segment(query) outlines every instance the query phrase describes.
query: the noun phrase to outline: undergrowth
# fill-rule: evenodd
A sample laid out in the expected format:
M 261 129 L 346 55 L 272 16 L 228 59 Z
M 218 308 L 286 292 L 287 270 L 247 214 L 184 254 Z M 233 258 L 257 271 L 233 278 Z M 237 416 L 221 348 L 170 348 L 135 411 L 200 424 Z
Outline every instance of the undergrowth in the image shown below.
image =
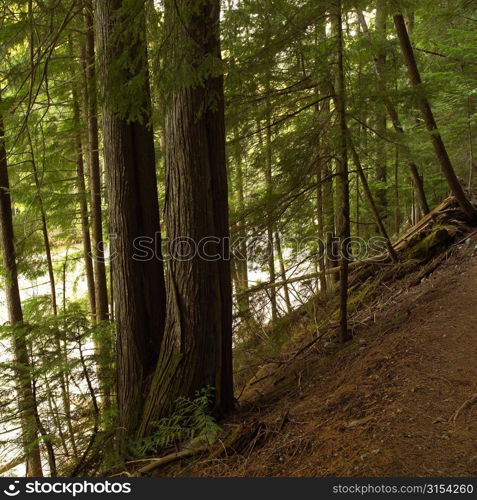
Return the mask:
M 220 428 L 210 411 L 214 390 L 210 386 L 196 392 L 196 397 L 192 399 L 182 397 L 177 399 L 172 415 L 161 419 L 154 424 L 154 432 L 151 436 L 132 442 L 130 448 L 130 454 L 135 458 L 140 458 L 164 448 L 175 447 L 187 441 L 199 442 L 203 444 L 214 444 Z

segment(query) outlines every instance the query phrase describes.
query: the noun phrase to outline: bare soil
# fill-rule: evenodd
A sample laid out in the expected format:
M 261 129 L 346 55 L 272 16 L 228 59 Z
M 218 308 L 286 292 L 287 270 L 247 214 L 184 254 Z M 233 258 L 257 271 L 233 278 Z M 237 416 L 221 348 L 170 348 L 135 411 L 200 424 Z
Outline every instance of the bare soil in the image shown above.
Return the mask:
M 434 273 L 417 284 L 408 279 L 383 287 L 381 298 L 361 314 L 373 318 L 372 325 L 367 322 L 355 332 L 355 340 L 329 357 L 326 363 L 318 363 L 319 352 L 308 357 L 307 366 L 287 393 L 279 399 L 248 404 L 234 420 L 252 426 L 257 422 L 263 422 L 267 428 L 243 453 L 220 458 L 199 460 L 185 467 L 181 474 L 198 476 L 477 476 L 477 238 L 473 237 L 455 248 Z

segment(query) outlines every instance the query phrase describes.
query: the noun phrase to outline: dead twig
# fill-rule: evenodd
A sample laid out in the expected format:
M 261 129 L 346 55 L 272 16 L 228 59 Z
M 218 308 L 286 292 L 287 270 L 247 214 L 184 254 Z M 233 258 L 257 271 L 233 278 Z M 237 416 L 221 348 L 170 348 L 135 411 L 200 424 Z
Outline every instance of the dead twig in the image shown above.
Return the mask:
M 471 398 L 467 400 L 460 406 L 449 420 L 449 422 L 451 422 L 455 425 L 457 420 L 459 416 L 464 410 L 469 408 L 476 403 L 477 403 L 477 393 L 474 393 Z

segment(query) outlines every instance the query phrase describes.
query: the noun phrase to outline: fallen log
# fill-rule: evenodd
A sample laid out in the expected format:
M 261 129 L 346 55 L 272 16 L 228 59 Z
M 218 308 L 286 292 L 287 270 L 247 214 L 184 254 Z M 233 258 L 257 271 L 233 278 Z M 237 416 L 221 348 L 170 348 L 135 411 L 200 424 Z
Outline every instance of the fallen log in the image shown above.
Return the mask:
M 414 235 L 422 231 L 431 223 L 435 216 L 456 202 L 454 197 L 449 197 L 422 218 L 417 224 L 412 227 L 392 245 L 394 250 L 398 251 L 403 249 Z M 340 267 L 336 266 L 325 270 L 324 272 L 315 272 L 295 277 L 280 281 L 261 283 L 250 288 L 237 295 L 242 295 L 254 293 L 259 291 L 282 287 L 286 285 L 306 280 L 318 278 L 324 274 L 328 275 L 332 274 L 336 274 L 340 272 Z M 389 263 L 390 257 L 388 252 L 385 252 L 370 258 L 351 262 L 349 264 L 349 269 L 352 270 L 370 264 L 380 264 Z

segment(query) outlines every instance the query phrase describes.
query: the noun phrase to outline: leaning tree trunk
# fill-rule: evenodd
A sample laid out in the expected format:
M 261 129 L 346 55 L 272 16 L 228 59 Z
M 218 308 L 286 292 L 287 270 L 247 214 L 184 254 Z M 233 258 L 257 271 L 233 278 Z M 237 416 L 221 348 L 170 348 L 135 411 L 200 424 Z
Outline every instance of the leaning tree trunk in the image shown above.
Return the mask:
M 233 407 L 232 365 L 231 298 L 230 264 L 227 257 L 228 219 L 225 147 L 223 77 L 209 75 L 201 86 L 193 86 L 183 81 L 171 92 L 166 120 L 166 222 L 170 241 L 169 248 L 167 315 L 165 337 L 140 431 L 143 435 L 151 432 L 153 422 L 170 412 L 179 396 L 193 397 L 200 390 L 208 386 L 214 388 L 213 403 L 218 413 L 225 413 Z M 214 62 L 220 71 L 219 22 L 220 0 L 205 0 L 192 12 L 186 0 L 169 0 L 166 4 L 166 16 L 172 31 L 170 38 L 170 62 L 180 67 L 182 60 L 189 69 L 199 69 L 205 61 Z M 199 251 L 186 259 L 177 258 L 181 253 L 195 247 Z
M 113 266 L 113 282 L 115 293 L 117 336 L 117 368 L 118 426 L 122 435 L 129 436 L 134 435 L 142 413 L 143 405 L 157 361 L 164 330 L 165 310 L 165 292 L 162 257 L 160 253 L 160 225 L 150 97 L 145 31 L 145 9 L 143 0 L 130 1 L 126 10 L 120 0 L 99 0 L 97 4 L 97 29 L 102 72 L 104 157 L 106 166 L 111 238 L 111 255 Z M 142 82 L 134 96 L 124 92 L 128 83 L 142 78 Z M 137 237 L 148 247 L 146 253 L 137 246 Z
M 405 133 L 396 108 L 386 92 L 386 87 L 384 69 L 382 65 L 378 63 L 378 58 L 374 56 L 374 66 L 376 75 L 378 79 L 379 85 L 382 90 L 382 97 L 389 117 L 395 131 L 401 138 L 402 143 L 400 149 L 407 160 L 407 164 L 411 178 L 413 187 L 419 204 L 420 209 L 423 215 L 430 212 L 426 196 L 422 177 L 419 173 L 417 165 L 411 158 L 411 153 L 405 141 Z M 372 46 L 373 42 L 363 13 L 360 10 L 358 14 L 362 28 Z M 380 9 L 385 9 L 383 4 Z
M 16 257 L 14 245 L 14 234 L 7 161 L 3 120 L 0 115 L 0 246 L 2 247 L 3 263 L 6 276 L 5 290 L 9 321 L 12 325 L 13 347 L 16 368 L 15 372 L 22 437 L 28 477 L 43 477 L 40 451 L 38 440 L 39 433 L 35 415 L 36 411 L 36 402 L 34 397 L 31 376 L 31 369 L 26 339 L 23 329 L 23 315 L 18 282 Z
M 456 175 L 441 135 L 439 131 L 429 102 L 422 89 L 422 82 L 404 19 L 402 14 L 396 14 L 393 19 L 411 82 L 413 87 L 417 89 L 417 96 L 419 105 L 427 128 L 429 132 L 436 156 L 441 166 L 442 171 L 452 192 L 459 204 L 462 210 L 471 221 L 477 221 L 477 211 L 470 202 L 467 197 L 461 184 Z

